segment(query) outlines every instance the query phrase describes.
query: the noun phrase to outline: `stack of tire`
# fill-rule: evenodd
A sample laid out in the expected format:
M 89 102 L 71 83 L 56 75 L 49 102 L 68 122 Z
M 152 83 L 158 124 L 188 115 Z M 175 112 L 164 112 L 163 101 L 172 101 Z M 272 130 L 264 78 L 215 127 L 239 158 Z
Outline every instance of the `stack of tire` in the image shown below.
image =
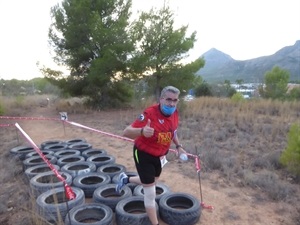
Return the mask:
M 11 154 L 20 159 L 22 162 L 24 172 L 30 184 L 32 196 L 36 199 L 36 209 L 39 215 L 49 222 L 55 224 L 63 221 L 66 225 L 84 224 L 119 225 L 152 225 L 146 213 L 143 200 L 143 186 L 130 183 L 125 186 L 119 195 L 115 191 L 115 187 L 120 173 L 124 172 L 129 176 L 136 176 L 137 172 L 127 171 L 125 166 L 117 163 L 115 157 L 111 155 L 104 149 L 95 149 L 84 139 L 79 138 L 66 141 L 54 140 L 42 142 L 40 148 L 42 152 L 48 160 L 64 179 L 64 182 L 58 178 L 56 173 L 50 169 L 34 148 L 27 146 L 18 146 L 10 150 Z M 191 225 L 197 223 L 201 215 L 201 206 L 199 201 L 193 196 L 187 193 L 179 192 L 172 192 L 168 186 L 158 181 L 156 188 L 156 206 L 158 214 L 163 221 L 170 225 Z M 66 194 L 65 185 L 71 186 L 76 197 L 73 199 L 67 199 Z

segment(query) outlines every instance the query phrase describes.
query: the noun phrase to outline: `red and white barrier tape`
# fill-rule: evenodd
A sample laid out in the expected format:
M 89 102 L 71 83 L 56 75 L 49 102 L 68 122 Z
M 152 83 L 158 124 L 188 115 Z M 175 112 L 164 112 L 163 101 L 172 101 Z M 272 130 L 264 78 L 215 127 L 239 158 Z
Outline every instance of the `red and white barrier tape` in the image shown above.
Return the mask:
M 86 129 L 92 131 L 106 135 L 112 137 L 131 142 L 135 141 L 133 139 L 127 138 L 122 136 L 116 135 L 85 126 L 81 124 L 74 122 L 66 120 L 63 120 L 55 118 L 35 117 L 18 117 L 0 116 L 0 119 L 10 119 L 31 120 L 45 120 L 62 121 L 71 125 Z M 69 194 L 69 197 L 67 196 L 70 200 L 70 198 L 74 198 L 74 194 L 71 188 L 65 182 L 65 180 L 52 165 L 36 145 L 30 138 L 21 128 L 17 123 L 15 125 L 22 133 L 25 137 L 35 149 L 52 170 L 58 177 L 60 179 L 64 182 L 67 194 Z M 188 156 L 194 158 L 195 162 L 195 165 L 197 173 L 200 172 L 201 169 L 199 156 L 188 153 L 186 153 Z M 177 153 L 177 150 L 171 149 L 169 150 L 176 153 Z M 12 126 L 8 124 L 7 124 L 3 126 Z M 68 192 L 67 189 L 68 189 L 70 190 Z
M 134 140 L 132 139 L 117 135 L 111 134 L 112 133 L 105 132 L 92 128 L 85 126 L 81 124 L 75 122 L 65 121 L 64 122 L 72 125 L 75 126 L 86 129 L 92 131 L 106 135 L 112 137 L 124 140 L 126 141 L 133 142 Z
M 195 165 L 197 173 L 200 172 L 201 169 L 199 157 L 197 155 L 195 158 Z
M 78 123 L 69 121 L 63 121 L 65 122 L 72 125 L 82 128 L 99 133 L 112 137 L 120 139 L 131 142 L 134 142 L 134 140 L 132 139 L 117 135 L 112 134 L 107 132 L 105 132 L 92 128 L 88 127 Z M 198 156 L 188 153 L 185 153 L 189 156 L 194 158 L 198 158 Z M 168 150 L 178 153 L 177 152 L 177 150 L 171 149 Z M 199 159 L 198 162 L 199 164 Z
M 7 119 L 22 120 L 54 120 L 59 121 L 61 120 L 57 118 L 53 118 L 39 117 L 18 117 L 4 116 L 0 116 L 0 119 Z
M 0 124 L 0 127 L 4 127 L 15 126 L 14 124 Z
M 106 135 L 112 137 L 127 141 L 132 142 L 135 140 L 131 139 L 122 136 L 116 135 L 106 132 L 102 131 L 92 128 L 88 127 L 78 123 L 66 120 L 62 120 L 57 118 L 36 117 L 18 117 L 4 116 L 0 116 L 0 119 L 5 119 L 24 120 L 47 120 L 58 121 L 62 121 L 66 123 L 92 131 Z M 197 172 L 200 171 L 200 161 L 198 156 L 189 153 L 185 153 L 189 156 L 187 157 L 191 157 L 195 159 L 195 165 Z M 175 153 L 177 153 L 177 150 L 172 149 L 168 149 L 171 151 Z M 11 126 L 13 125 L 6 124 L 2 126 L 5 127 Z M 1 128 L 1 124 L 0 126 Z
M 44 161 L 54 173 L 58 179 L 60 179 L 64 184 L 65 191 L 66 193 L 66 197 L 70 200 L 74 199 L 75 198 L 75 194 L 71 188 L 66 182 L 66 181 L 61 175 L 49 161 L 46 157 L 41 151 L 39 148 L 33 141 L 19 125 L 17 122 L 15 125 L 23 135 L 27 141 L 31 144 L 36 151 Z

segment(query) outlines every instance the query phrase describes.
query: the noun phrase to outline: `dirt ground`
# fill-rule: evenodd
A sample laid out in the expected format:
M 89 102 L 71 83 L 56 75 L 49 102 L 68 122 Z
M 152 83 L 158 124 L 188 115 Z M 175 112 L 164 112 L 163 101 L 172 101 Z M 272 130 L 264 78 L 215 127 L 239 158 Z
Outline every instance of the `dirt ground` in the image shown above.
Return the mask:
M 292 213 L 297 213 L 294 206 L 284 202 L 259 201 L 256 197 L 256 191 L 250 188 L 240 187 L 235 186 L 221 177 L 217 172 L 204 173 L 204 171 L 201 175 L 201 182 L 203 198 L 203 202 L 207 205 L 213 206 L 214 210 L 202 209 L 201 218 L 197 224 L 208 225 L 216 224 L 231 225 L 239 225 L 243 224 L 256 225 L 290 225 L 295 224 L 291 217 Z M 22 172 L 21 163 L 12 159 L 9 150 L 14 147 L 26 143 L 24 137 L 18 132 L 14 126 L 0 128 L 1 146 L 1 172 L 0 178 L 1 182 L 0 201 L 0 224 L 4 225 L 31 224 L 33 211 L 29 206 L 35 203 L 28 196 L 28 184 L 24 181 Z M 95 148 L 101 148 L 106 150 L 110 154 L 116 157 L 116 163 L 125 165 L 128 171 L 135 171 L 132 156 L 132 142 L 125 141 L 121 139 L 108 135 L 70 125 L 63 125 L 61 121 L 41 120 L 0 120 L 0 124 L 11 124 L 18 123 L 21 127 L 37 145 L 49 140 L 69 140 L 75 138 L 83 138 Z M 181 162 L 171 155 L 168 155 L 169 163 L 165 166 L 160 180 L 170 187 L 172 191 L 190 193 L 201 201 L 199 181 L 194 162 L 192 159 L 185 163 Z M 86 114 L 79 114 L 69 115 L 69 120 L 114 135 L 120 135 L 125 126 L 131 122 L 133 115 L 129 112 L 113 111 L 115 112 L 97 112 Z M 54 108 L 37 108 L 23 116 L 46 118 L 59 118 L 59 115 Z M 165 224 L 161 220 L 159 224 Z

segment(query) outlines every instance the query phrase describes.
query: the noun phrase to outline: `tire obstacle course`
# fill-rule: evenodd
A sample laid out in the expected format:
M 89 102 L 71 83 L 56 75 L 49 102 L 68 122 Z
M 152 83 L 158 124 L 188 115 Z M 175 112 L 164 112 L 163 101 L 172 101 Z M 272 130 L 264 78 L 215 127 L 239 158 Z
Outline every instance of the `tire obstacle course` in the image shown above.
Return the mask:
M 18 146 L 9 151 L 23 162 L 34 157 L 41 158 L 44 160 L 37 162 L 33 165 L 26 163 L 26 168 L 23 166 L 26 175 L 33 190 L 36 200 L 38 213 L 45 219 L 50 222 L 56 223 L 63 220 L 65 224 L 80 224 L 85 221 L 90 221 L 90 224 L 113 224 L 114 218 L 117 225 L 133 224 L 142 225 L 151 225 L 146 213 L 143 203 L 143 190 L 141 185 L 128 184 L 119 196 L 114 190 L 115 184 L 118 176 L 121 172 L 125 172 L 129 176 L 137 175 L 136 173 L 127 171 L 125 166 L 116 163 L 114 156 L 108 154 L 108 151 L 104 149 L 93 149 L 92 144 L 86 142 L 84 139 L 45 141 L 38 147 L 22 129 L 18 124 L 14 125 L 18 128 L 26 139 L 33 146 Z M 201 182 L 200 187 L 201 202 L 196 198 L 189 194 L 172 192 L 168 186 L 162 183 L 158 183 L 156 188 L 157 196 L 156 201 L 158 214 L 163 221 L 171 225 L 191 225 L 195 224 L 200 220 L 202 208 L 213 209 L 213 207 L 205 205 L 202 201 Z M 133 140 L 129 139 L 90 128 L 74 122 L 62 121 L 65 123 L 98 132 L 109 136 L 131 141 Z M 200 165 L 198 156 L 188 154 L 189 157 L 195 158 L 195 163 L 200 183 Z M 67 157 L 75 159 L 62 165 L 58 165 L 58 161 Z M 86 203 L 84 198 L 91 198 L 93 203 Z M 80 155 L 80 160 L 76 160 Z M 66 174 L 70 174 L 71 179 Z

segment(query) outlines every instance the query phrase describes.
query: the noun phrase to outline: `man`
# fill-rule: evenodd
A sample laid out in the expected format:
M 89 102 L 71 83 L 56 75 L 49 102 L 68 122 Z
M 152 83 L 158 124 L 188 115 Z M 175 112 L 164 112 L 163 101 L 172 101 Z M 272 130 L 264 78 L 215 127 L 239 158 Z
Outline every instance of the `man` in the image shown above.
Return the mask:
M 159 104 L 154 105 L 144 110 L 144 111 L 132 124 L 124 129 L 123 136 L 134 139 L 133 155 L 138 176 L 131 177 L 127 177 L 125 173 L 121 173 L 115 190 L 120 193 L 123 186 L 130 182 L 144 185 L 143 186 L 144 194 L 144 203 L 147 214 L 150 220 L 153 225 L 158 225 L 158 219 L 155 204 L 156 190 L 155 185 L 162 171 L 161 157 L 167 154 L 172 141 L 176 146 L 177 152 L 185 153 L 178 139 L 177 133 L 178 121 L 178 115 L 177 106 L 179 99 L 180 92 L 176 87 L 168 86 L 161 91 L 161 95 L 159 100 Z

